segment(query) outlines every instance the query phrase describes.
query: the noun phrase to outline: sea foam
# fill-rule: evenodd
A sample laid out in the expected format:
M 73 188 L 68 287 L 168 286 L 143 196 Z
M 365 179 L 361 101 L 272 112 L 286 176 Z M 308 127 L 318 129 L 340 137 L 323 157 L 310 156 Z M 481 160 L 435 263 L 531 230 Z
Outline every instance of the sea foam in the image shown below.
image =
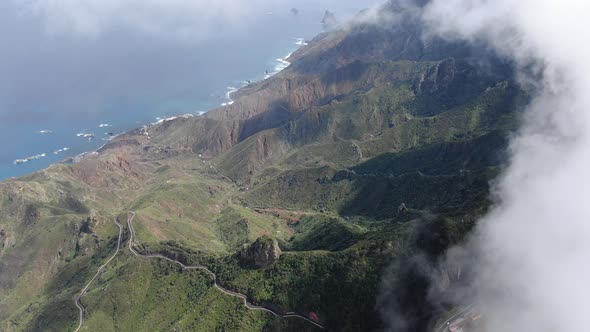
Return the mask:
M 81 132 L 76 135 L 77 137 L 88 138 L 90 140 L 94 138 L 95 136 L 95 134 L 91 133 L 87 133 Z
M 280 58 L 275 60 L 278 62 L 275 66 L 273 72 L 267 72 L 265 76 L 265 80 L 277 74 L 285 69 L 290 66 L 291 63 L 286 60 L 289 59 L 293 53 L 289 53 L 285 58 Z
M 15 165 L 22 164 L 26 163 L 30 161 L 39 159 L 43 158 L 47 156 L 46 153 L 41 153 L 43 154 L 40 154 L 32 156 L 22 159 L 16 159 L 14 162 Z
M 221 104 L 221 106 L 225 106 L 232 105 L 234 102 L 231 97 L 233 93 L 234 93 L 240 89 L 237 88 L 232 86 L 228 86 L 227 89 L 225 96 L 225 97 L 227 101 Z
M 188 113 L 186 114 L 180 115 L 167 117 L 167 118 L 156 117 L 156 119 L 157 121 L 150 124 L 151 125 L 157 125 L 170 121 L 180 118 L 185 118 L 185 119 L 194 117 L 196 115 Z
M 295 44 L 299 46 L 307 46 L 308 44 L 305 39 L 306 38 L 295 38 Z
M 65 147 L 54 151 L 53 154 L 57 155 L 63 152 L 65 152 L 71 149 L 69 147 Z

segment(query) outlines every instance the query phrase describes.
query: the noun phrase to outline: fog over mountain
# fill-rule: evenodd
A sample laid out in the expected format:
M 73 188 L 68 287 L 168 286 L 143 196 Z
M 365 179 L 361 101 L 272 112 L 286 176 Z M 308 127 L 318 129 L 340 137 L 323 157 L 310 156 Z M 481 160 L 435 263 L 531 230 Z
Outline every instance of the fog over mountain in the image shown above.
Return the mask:
M 294 25 L 288 20 L 291 6 L 301 6 L 303 15 L 318 9 L 317 20 L 318 26 L 324 9 L 335 5 L 343 16 L 350 15 L 376 1 L 358 6 L 353 1 L 339 2 L 329 0 L 317 2 L 310 1 L 262 0 L 250 1 L 234 0 L 214 1 L 138 1 L 134 0 L 114 1 L 56 1 L 36 0 L 30 1 L 12 0 L 0 3 L 0 42 L 4 51 L 0 56 L 0 69 L 3 74 L 0 80 L 0 119 L 7 121 L 12 118 L 21 119 L 15 112 L 26 113 L 26 109 L 56 107 L 58 112 L 81 106 L 77 96 L 83 95 L 85 107 L 95 108 L 125 87 L 125 94 L 145 90 L 152 80 L 161 80 L 163 85 L 173 79 L 183 82 L 183 76 L 199 72 L 201 63 L 210 63 L 209 58 L 218 58 L 229 66 L 240 64 L 233 51 L 249 44 L 259 47 L 267 39 L 272 40 L 272 31 L 262 35 L 260 25 L 261 18 L 272 14 L 284 18 L 284 25 Z M 237 45 L 230 44 L 239 37 L 245 42 Z M 224 47 L 228 50 L 224 55 L 218 52 Z M 298 36 L 284 35 L 287 40 Z M 204 58 L 200 62 L 193 58 Z M 214 38 L 216 48 L 212 48 Z
M 230 0 L 224 1 L 84 1 L 8 0 L 0 3 L 0 87 L 0 129 L 4 134 L 0 138 L 17 137 L 13 145 L 0 150 L 0 178 L 29 173 L 61 160 L 64 155 L 73 155 L 98 148 L 106 131 L 96 132 L 99 124 L 113 124 L 110 130 L 115 133 L 155 121 L 160 117 L 189 113 L 197 114 L 227 102 L 226 94 L 229 87 L 240 87 L 243 81 L 263 79 L 266 71 L 273 72 L 278 60 L 297 48 L 296 41 L 313 38 L 322 28 L 319 22 L 326 8 L 331 8 L 344 18 L 377 1 L 358 4 L 353 1 L 247 1 Z M 15 167 L 14 160 L 45 153 L 50 157 Z M 96 133 L 99 143 L 92 145 L 75 137 L 83 131 Z M 55 158 L 52 152 L 65 147 L 73 148 Z M 289 11 L 296 6 L 300 14 L 295 16 Z M 35 134 L 43 130 L 53 132 L 43 136 Z
M 590 4 L 584 0 L 391 0 L 376 8 L 378 1 L 196 0 L 12 0 L 0 2 L 0 138 L 4 143 L 0 156 L 0 228 L 0 331 L 180 330 L 448 332 L 464 323 L 464 332 L 524 332 L 587 331 L 590 218 L 585 202 L 590 196 L 590 47 L 586 42 L 590 19 Z M 332 13 L 341 24 L 319 24 Z M 18 178 L 9 176 L 30 173 L 66 158 L 44 170 Z
M 590 4 L 583 0 L 553 1 L 530 1 L 434 0 L 427 6 L 424 17 L 431 27 L 431 33 L 455 40 L 483 41 L 502 56 L 512 60 L 518 65 L 521 87 L 530 92 L 532 99 L 525 114 L 523 126 L 512 139 L 510 146 L 511 163 L 494 186 L 495 205 L 479 226 L 464 249 L 475 254 L 477 275 L 471 291 L 476 295 L 472 301 L 480 305 L 487 324 L 485 331 L 588 331 L 586 319 L 590 306 L 586 299 L 590 297 L 590 290 L 587 286 L 588 262 L 590 258 L 590 216 L 586 205 L 590 194 L 590 94 L 590 48 L 586 41 L 586 32 L 590 31 Z M 450 263 L 457 263 L 455 258 L 465 256 L 459 248 L 449 254 Z
M 105 33 L 120 29 L 130 29 L 158 36 L 190 42 L 217 37 L 222 33 L 239 26 L 243 26 L 262 13 L 270 13 L 276 9 L 284 10 L 298 5 L 308 9 L 311 4 L 321 7 L 338 6 L 339 10 L 350 9 L 352 2 L 319 1 L 257 0 L 250 1 L 236 0 L 209 1 L 195 0 L 190 1 L 178 0 L 163 1 L 159 0 L 104 0 L 76 1 L 64 0 L 56 1 L 38 0 L 28 1 L 12 0 L 22 15 L 39 18 L 47 32 L 52 34 L 67 33 L 82 37 L 96 37 Z

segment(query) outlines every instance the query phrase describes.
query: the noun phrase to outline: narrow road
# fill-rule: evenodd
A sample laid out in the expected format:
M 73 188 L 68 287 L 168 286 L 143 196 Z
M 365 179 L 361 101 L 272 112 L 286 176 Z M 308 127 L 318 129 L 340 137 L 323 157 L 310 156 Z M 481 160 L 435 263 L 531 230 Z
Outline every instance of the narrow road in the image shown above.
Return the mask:
M 209 164 L 210 168 L 215 170 L 219 175 L 227 180 L 233 184 L 236 184 L 236 181 L 235 181 L 230 177 L 226 175 L 222 172 L 216 167 L 214 166 L 212 162 L 209 162 Z M 199 154 L 198 154 L 194 152 L 192 147 L 189 148 L 190 153 L 196 156 L 201 160 L 202 160 Z
M 86 293 L 91 285 L 94 281 L 100 274 L 105 267 L 113 260 L 120 250 L 122 233 L 123 227 L 115 217 L 114 223 L 115 222 L 119 228 L 119 235 L 117 244 L 117 248 L 115 252 L 111 258 L 104 264 L 99 268 L 97 272 L 90 281 L 86 285 L 75 299 L 74 303 L 79 310 L 79 324 L 75 332 L 78 332 L 84 324 L 84 314 L 85 310 L 80 301 L 81 299 Z
M 456 314 L 452 316 L 449 318 L 436 329 L 435 332 L 448 332 L 448 328 L 453 321 L 464 315 L 469 311 L 476 305 L 472 304 L 471 304 L 461 310 Z
M 162 255 L 145 255 L 141 254 L 134 249 L 135 233 L 132 222 L 135 216 L 135 212 L 129 212 L 128 223 L 128 227 L 130 231 L 129 249 L 135 256 L 148 259 L 155 258 L 163 259 L 181 266 L 185 270 L 202 270 L 211 276 L 214 281 L 214 287 L 225 294 L 240 298 L 248 309 L 254 311 L 262 311 L 270 313 L 278 317 L 285 318 L 296 318 L 304 320 L 324 330 L 323 326 L 307 317 L 293 312 L 288 312 L 284 315 L 273 310 L 265 307 L 253 305 L 252 303 L 248 302 L 246 295 L 228 290 L 222 287 L 219 283 L 216 274 L 204 266 L 196 265 L 198 266 L 187 266 L 180 262 L 171 259 Z

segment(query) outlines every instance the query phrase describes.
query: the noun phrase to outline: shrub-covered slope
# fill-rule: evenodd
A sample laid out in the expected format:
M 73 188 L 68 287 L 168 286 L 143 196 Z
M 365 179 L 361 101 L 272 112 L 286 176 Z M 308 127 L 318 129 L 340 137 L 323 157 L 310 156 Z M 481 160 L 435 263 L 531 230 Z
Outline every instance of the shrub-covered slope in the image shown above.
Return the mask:
M 269 313 L 248 310 L 239 299 L 220 292 L 206 273 L 185 271 L 168 261 L 135 257 L 126 246 L 131 234 L 126 224 L 127 211 L 135 211 L 136 250 L 146 253 L 158 253 L 187 264 L 201 264 L 215 272 L 219 283 L 227 289 L 247 295 L 249 301 L 283 313 L 294 312 L 313 319 L 331 331 L 381 330 L 383 325 L 379 309 L 392 302 L 408 319 L 413 331 L 424 331 L 439 311 L 449 309 L 426 301 L 428 282 L 416 276 L 416 256 L 433 261 L 451 245 L 461 241 L 488 205 L 488 183 L 498 174 L 504 162 L 507 135 L 518 126 L 518 108 L 527 97 L 514 85 L 510 67 L 474 46 L 434 40 L 425 43 L 420 28 L 411 15 L 401 14 L 403 19 L 389 26 L 358 23 L 321 35 L 291 56 L 292 66 L 272 78 L 247 86 L 236 94 L 234 104 L 197 117 L 183 117 L 127 133 L 75 163 L 55 165 L 44 171 L 0 183 L 0 331 L 53 331 L 76 330 L 79 316 L 73 302 L 76 295 L 115 251 L 118 234 L 115 217 L 124 225 L 122 250 L 93 283 L 82 300 L 86 315 L 82 330 L 105 331 L 189 330 L 194 331 L 315 331 L 315 326 L 297 318 L 279 318 Z M 253 243 L 270 243 L 275 254 L 267 264 L 249 264 L 243 253 L 257 253 Z M 383 293 L 393 289 L 399 292 L 393 299 Z

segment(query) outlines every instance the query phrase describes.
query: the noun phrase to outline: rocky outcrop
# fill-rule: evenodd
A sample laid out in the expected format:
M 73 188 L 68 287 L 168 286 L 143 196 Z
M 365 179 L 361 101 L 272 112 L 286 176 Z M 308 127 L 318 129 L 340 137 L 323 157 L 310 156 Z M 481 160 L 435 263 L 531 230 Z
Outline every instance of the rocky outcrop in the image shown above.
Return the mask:
M 23 219 L 25 226 L 29 226 L 39 221 L 41 217 L 41 213 L 40 212 L 39 207 L 33 204 L 29 204 L 26 206 L 25 213 Z
M 239 254 L 242 262 L 245 265 L 257 268 L 263 268 L 272 264 L 277 261 L 282 253 L 281 249 L 279 247 L 277 240 L 264 235 L 263 237 L 259 238 L 251 245 L 241 250 Z
M 338 23 L 338 21 L 335 15 L 335 14 L 328 10 L 326 10 L 322 19 L 320 23 L 324 26 L 325 29 L 331 29 L 335 27 Z
M 449 87 L 455 77 L 457 69 L 455 63 L 455 59 L 451 58 L 445 60 L 430 68 L 420 79 L 414 87 L 415 93 L 419 96 L 432 94 L 445 89 Z
M 0 229 L 0 255 L 5 247 L 6 240 L 7 236 L 6 231 L 4 229 Z

